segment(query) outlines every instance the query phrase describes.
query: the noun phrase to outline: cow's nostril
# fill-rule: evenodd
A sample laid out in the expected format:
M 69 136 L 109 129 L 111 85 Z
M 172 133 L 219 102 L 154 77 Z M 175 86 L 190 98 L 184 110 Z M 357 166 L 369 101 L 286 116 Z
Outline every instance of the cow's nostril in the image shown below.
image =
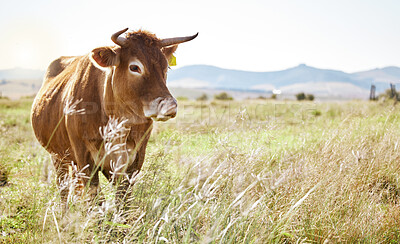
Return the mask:
M 166 99 L 162 101 L 160 105 L 159 115 L 167 117 L 175 117 L 177 112 L 177 104 L 175 100 L 176 99 Z
M 175 117 L 177 112 L 177 106 L 175 105 L 168 105 L 170 106 L 165 106 L 164 110 L 163 108 L 162 111 L 162 115 L 166 116 Z

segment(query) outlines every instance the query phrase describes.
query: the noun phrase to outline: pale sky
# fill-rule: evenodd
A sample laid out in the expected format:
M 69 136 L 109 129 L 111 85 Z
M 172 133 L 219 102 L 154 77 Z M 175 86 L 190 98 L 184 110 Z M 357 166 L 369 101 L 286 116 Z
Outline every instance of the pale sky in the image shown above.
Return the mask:
M 181 44 L 176 54 L 178 67 L 195 64 L 207 64 L 224 68 L 254 71 L 269 71 L 280 70 L 296 66 L 301 63 L 320 68 L 335 69 L 352 72 L 393 65 L 400 66 L 400 1 L 396 0 L 252 0 L 202 0 L 196 1 L 182 0 L 142 1 L 132 0 L 93 1 L 83 0 L 56 1 L 44 0 L 0 0 L 0 69 L 19 67 L 45 70 L 50 61 L 60 56 L 83 55 L 100 46 L 113 45 L 110 38 L 113 33 L 126 27 L 135 30 L 142 28 L 153 32 L 160 38 L 191 35 L 199 32 L 199 37 L 189 43 Z

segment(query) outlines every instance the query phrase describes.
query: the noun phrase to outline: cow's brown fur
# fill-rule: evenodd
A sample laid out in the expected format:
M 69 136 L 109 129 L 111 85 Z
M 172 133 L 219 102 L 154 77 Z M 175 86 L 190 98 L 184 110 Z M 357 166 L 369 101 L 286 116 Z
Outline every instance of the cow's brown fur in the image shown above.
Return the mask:
M 139 31 L 127 34 L 127 45 L 121 46 L 95 48 L 89 55 L 73 57 L 62 57 L 52 62 L 47 71 L 43 84 L 34 101 L 31 116 L 33 129 L 37 138 L 43 147 L 52 155 L 52 159 L 58 173 L 58 180 L 60 184 L 68 173 L 68 165 L 74 164 L 88 176 L 91 176 L 90 184 L 92 192 L 96 193 L 99 182 L 98 177 L 99 170 L 111 181 L 111 160 L 116 161 L 120 157 L 128 163 L 124 172 L 131 176 L 140 170 L 144 160 L 146 147 L 152 126 L 152 120 L 144 116 L 143 107 L 157 97 L 172 97 L 166 86 L 166 74 L 168 66 L 168 60 L 176 49 L 177 45 L 161 48 L 159 39 L 155 35 L 145 31 Z M 111 118 L 129 119 L 125 126 L 126 130 L 124 135 L 116 142 L 126 144 L 117 152 L 107 156 L 104 146 L 104 140 L 98 129 L 105 127 Z M 145 68 L 143 76 L 138 78 L 129 74 L 128 66 L 133 58 L 140 60 Z M 68 188 L 61 188 L 62 200 L 67 201 Z M 66 105 L 78 102 L 74 110 L 66 111 Z M 95 63 L 106 68 L 106 70 L 99 69 Z M 84 178 L 81 182 L 86 185 L 89 181 Z M 76 113 L 79 109 L 84 109 L 84 113 Z

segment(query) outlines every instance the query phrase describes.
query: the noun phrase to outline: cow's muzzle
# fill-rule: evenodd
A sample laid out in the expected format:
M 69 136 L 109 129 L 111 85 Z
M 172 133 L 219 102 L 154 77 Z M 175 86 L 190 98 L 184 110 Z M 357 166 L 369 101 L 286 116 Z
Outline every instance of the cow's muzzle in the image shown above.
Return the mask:
M 169 97 L 163 98 L 160 97 L 150 102 L 148 106 L 144 106 L 144 113 L 146 117 L 151 118 L 154 120 L 159 121 L 165 121 L 176 116 L 177 110 L 177 103 L 176 99 L 172 97 Z

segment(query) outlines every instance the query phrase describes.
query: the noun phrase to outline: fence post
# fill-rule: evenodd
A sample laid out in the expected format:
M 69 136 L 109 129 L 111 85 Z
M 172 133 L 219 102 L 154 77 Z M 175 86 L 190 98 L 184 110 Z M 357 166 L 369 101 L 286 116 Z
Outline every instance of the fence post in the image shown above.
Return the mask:
M 374 101 L 375 99 L 376 101 L 376 87 L 375 85 L 371 85 L 370 94 L 370 100 Z
M 391 93 L 391 98 L 393 98 L 396 102 L 398 98 L 398 95 L 396 91 L 395 85 L 392 83 L 390 83 Z

